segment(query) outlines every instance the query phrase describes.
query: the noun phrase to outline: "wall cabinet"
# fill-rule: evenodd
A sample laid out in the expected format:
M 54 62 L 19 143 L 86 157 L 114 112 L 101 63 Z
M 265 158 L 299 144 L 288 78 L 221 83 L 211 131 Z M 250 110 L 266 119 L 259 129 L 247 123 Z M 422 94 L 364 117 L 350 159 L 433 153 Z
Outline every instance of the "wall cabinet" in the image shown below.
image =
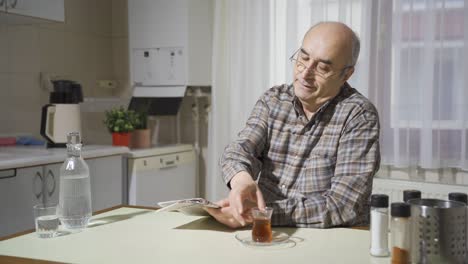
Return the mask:
M 144 70 L 150 70 L 149 74 L 156 79 L 160 78 L 158 85 L 171 85 L 168 80 L 183 78 L 187 86 L 211 86 L 212 29 L 213 25 L 213 16 L 214 0 L 128 0 L 128 16 L 130 57 L 130 74 L 132 85 L 137 85 L 141 80 L 141 76 L 147 74 Z M 148 68 L 152 65 L 141 65 L 141 59 L 145 64 L 153 54 L 145 54 L 145 52 L 155 51 L 159 48 L 168 48 L 177 50 L 176 56 L 167 56 L 169 64 L 160 59 L 156 60 L 160 67 Z M 184 70 L 178 72 L 179 68 Z M 160 56 L 163 60 L 165 56 Z M 175 71 L 177 75 L 173 76 Z
M 56 163 L 39 166 L 6 170 L 0 171 L 0 237 L 26 230 L 34 228 L 33 206 L 40 203 L 57 204 L 59 200 L 60 178 L 60 168 L 63 163 Z M 123 194 L 124 185 L 122 155 L 111 156 L 88 159 L 86 161 L 90 169 L 92 203 L 93 211 L 97 211 L 124 203 Z
M 25 21 L 29 18 L 44 19 L 53 21 L 64 22 L 65 20 L 64 0 L 0 0 L 0 15 L 8 15 L 8 17 L 1 20 L 1 21 L 6 20 L 6 22 L 16 23 L 27 22 L 35 22 L 33 21 Z M 20 15 L 26 17 L 15 16 L 13 15 Z

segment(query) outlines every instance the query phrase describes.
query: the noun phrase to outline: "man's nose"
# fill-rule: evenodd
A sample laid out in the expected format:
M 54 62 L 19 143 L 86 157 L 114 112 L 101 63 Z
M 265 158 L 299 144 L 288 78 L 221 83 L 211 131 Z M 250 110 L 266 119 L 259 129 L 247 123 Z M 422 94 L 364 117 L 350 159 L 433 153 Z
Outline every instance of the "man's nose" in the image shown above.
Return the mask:
M 306 66 L 306 67 L 301 73 L 303 79 L 309 79 L 314 78 L 316 73 L 314 68 L 314 63 L 310 63 L 312 64 Z

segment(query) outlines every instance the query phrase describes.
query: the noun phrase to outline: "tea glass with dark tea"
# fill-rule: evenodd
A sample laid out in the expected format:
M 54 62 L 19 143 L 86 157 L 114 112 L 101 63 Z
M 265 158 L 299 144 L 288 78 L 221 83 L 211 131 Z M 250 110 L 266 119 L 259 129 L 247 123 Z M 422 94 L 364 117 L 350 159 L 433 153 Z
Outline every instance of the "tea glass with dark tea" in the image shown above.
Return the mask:
M 254 242 L 267 243 L 271 243 L 272 241 L 271 217 L 272 216 L 273 208 L 265 207 L 265 209 L 253 208 L 251 210 L 253 220 L 252 235 L 252 239 Z

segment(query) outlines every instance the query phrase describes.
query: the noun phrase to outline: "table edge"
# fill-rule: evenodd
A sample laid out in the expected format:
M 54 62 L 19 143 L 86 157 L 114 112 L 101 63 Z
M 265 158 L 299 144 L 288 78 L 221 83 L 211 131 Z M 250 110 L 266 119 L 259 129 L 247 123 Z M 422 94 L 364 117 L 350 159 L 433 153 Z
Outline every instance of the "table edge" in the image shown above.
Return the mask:
M 135 208 L 139 209 L 156 210 L 160 208 L 158 207 L 141 206 L 127 205 L 119 205 L 100 210 L 97 211 L 93 213 L 93 215 L 97 215 L 100 214 L 114 210 L 121 208 Z M 27 234 L 32 233 L 36 230 L 35 229 L 31 229 L 23 231 L 6 236 L 0 237 L 0 241 L 2 241 L 6 240 L 20 236 Z

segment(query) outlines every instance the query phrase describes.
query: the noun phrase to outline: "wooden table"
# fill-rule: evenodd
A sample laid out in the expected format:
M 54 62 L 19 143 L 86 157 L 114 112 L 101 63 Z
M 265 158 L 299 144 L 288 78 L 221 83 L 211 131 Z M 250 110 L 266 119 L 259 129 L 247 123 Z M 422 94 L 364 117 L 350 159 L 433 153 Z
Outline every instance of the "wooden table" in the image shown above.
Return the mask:
M 45 239 L 38 238 L 35 233 L 24 232 L 0 241 L 0 263 L 45 263 L 58 262 L 81 263 L 221 263 L 225 264 L 234 263 L 337 263 L 377 264 L 390 262 L 390 258 L 376 258 L 369 255 L 369 231 L 346 228 L 321 229 L 299 228 L 275 228 L 273 230 L 288 233 L 291 237 L 291 242 L 279 247 L 248 247 L 236 240 L 235 235 L 243 231 L 228 229 L 209 217 L 197 216 L 189 216 L 176 212 L 155 212 L 154 208 L 125 206 L 110 208 L 93 216 L 89 227 L 82 232 Z

